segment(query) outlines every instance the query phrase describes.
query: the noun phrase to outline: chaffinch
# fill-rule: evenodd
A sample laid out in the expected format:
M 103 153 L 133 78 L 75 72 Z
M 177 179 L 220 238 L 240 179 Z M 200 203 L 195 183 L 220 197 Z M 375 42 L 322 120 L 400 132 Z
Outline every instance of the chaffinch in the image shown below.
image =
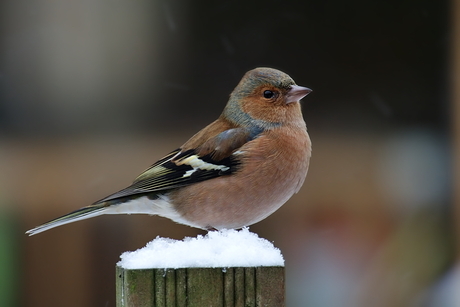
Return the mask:
M 179 223 L 207 230 L 236 229 L 259 222 L 274 212 L 299 190 L 303 183 L 307 173 L 311 152 L 311 143 L 301 111 L 299 100 L 311 92 L 309 88 L 296 85 L 292 78 L 281 71 L 269 68 L 256 68 L 246 73 L 231 94 L 228 102 L 219 118 L 190 138 L 187 142 L 158 161 L 138 176 L 130 186 L 88 206 L 79 209 L 28 231 L 30 236 L 61 225 L 105 214 L 146 214 L 163 216 Z

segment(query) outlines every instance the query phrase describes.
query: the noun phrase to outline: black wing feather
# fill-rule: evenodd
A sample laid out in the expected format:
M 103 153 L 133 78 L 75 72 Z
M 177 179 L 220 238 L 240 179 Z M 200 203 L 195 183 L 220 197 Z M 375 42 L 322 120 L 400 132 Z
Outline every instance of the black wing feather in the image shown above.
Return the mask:
M 185 152 L 180 152 L 179 150 L 175 150 L 157 162 L 136 178 L 132 185 L 97 202 L 98 203 L 126 197 L 138 194 L 144 194 L 169 190 L 185 186 L 217 177 L 233 173 L 237 168 L 240 163 L 234 156 L 227 157 L 219 161 L 214 161 L 209 154 L 199 158 L 208 163 L 220 165 L 224 165 L 229 168 L 225 171 L 221 170 L 206 170 L 198 169 L 194 170 L 189 164 L 181 164 L 171 161 L 178 158 L 183 159 L 196 155 L 195 150 L 189 150 Z M 189 172 L 193 171 L 190 176 L 184 176 Z

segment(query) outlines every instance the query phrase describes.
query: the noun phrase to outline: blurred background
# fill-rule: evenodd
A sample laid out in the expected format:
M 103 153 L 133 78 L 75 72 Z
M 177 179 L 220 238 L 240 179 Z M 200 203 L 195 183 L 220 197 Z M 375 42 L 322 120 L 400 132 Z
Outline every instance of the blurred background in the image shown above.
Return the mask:
M 138 249 L 158 235 L 177 239 L 204 233 L 155 216 L 105 216 L 68 225 L 29 238 L 23 233 L 32 227 L 93 202 L 130 184 L 139 173 L 221 114 L 229 94 L 247 70 L 260 66 L 274 67 L 289 73 L 298 84 L 314 89 L 303 101 L 303 111 L 313 143 L 311 166 L 303 189 L 277 212 L 249 229 L 280 247 L 286 259 L 287 306 L 323 307 L 406 306 L 437 307 L 460 306 L 459 207 L 460 143 L 460 1 L 433 0 L 267 1 L 67 0 L 3 0 L 0 5 L 0 306 L 115 306 L 115 266 L 121 252 Z

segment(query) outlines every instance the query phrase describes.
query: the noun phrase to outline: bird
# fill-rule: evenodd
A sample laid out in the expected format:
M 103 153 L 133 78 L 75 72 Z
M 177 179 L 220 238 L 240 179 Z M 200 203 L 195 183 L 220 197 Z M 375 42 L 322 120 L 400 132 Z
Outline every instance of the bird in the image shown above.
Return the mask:
M 260 67 L 247 71 L 231 93 L 222 113 L 217 119 L 194 135 L 180 147 L 172 151 L 145 170 L 127 187 L 92 204 L 81 208 L 27 231 L 27 235 L 34 235 L 58 226 L 106 214 L 141 214 L 156 215 L 168 218 L 178 223 L 206 230 L 238 229 L 254 224 L 268 217 L 290 199 L 292 195 L 298 192 L 305 180 L 309 166 L 311 154 L 311 143 L 299 101 L 311 92 L 310 88 L 297 85 L 289 75 L 279 70 L 266 67 Z

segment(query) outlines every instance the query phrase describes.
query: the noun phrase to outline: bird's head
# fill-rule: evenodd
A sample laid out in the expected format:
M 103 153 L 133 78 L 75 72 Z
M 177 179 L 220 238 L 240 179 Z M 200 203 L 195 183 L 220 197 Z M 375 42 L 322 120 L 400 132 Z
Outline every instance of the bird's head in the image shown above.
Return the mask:
M 283 124 L 287 121 L 299 118 L 303 120 L 300 108 L 299 100 L 311 92 L 309 88 L 298 86 L 290 76 L 278 70 L 270 68 L 256 68 L 246 73 L 231 94 L 229 101 L 224 111 L 223 115 L 228 119 L 240 125 L 257 125 L 261 128 L 267 128 L 279 124 Z

